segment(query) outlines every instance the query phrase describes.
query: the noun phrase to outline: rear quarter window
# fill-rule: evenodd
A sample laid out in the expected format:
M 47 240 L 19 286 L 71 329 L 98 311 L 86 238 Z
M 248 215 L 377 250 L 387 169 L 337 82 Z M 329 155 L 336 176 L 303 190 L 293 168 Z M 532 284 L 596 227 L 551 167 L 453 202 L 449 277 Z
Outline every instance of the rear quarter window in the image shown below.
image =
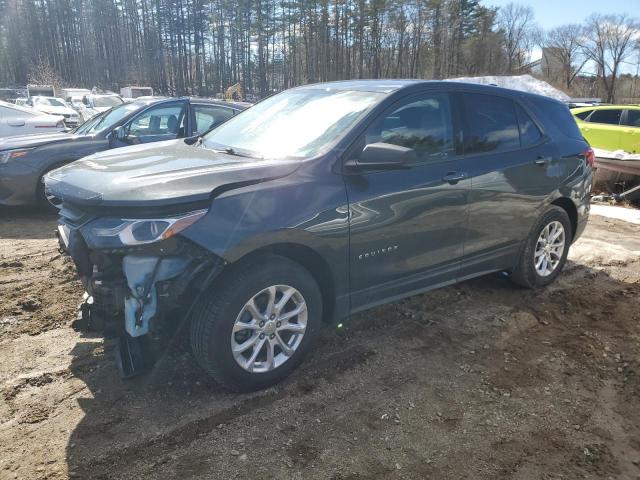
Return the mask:
M 575 120 L 568 107 L 562 103 L 550 100 L 537 100 L 534 102 L 543 115 L 546 123 L 550 124 L 551 129 L 558 131 L 568 138 L 579 140 L 584 140 Z M 550 130 L 546 128 L 544 130 Z

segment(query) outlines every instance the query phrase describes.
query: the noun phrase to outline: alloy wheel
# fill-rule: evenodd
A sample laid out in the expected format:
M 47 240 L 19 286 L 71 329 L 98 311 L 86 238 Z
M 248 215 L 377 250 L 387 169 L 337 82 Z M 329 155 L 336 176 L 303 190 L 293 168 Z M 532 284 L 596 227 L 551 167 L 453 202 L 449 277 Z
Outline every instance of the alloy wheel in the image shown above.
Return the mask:
M 549 276 L 556 270 L 561 261 L 565 249 L 566 237 L 564 228 L 561 222 L 557 221 L 552 221 L 543 228 L 538 238 L 534 254 L 534 263 L 536 271 L 540 276 L 545 277 Z
M 249 372 L 256 373 L 267 372 L 279 367 L 291 358 L 302 342 L 307 326 L 307 306 L 304 298 L 298 290 L 288 285 L 273 285 L 259 292 L 246 302 L 235 321 L 231 335 L 231 347 L 234 358 L 240 367 Z

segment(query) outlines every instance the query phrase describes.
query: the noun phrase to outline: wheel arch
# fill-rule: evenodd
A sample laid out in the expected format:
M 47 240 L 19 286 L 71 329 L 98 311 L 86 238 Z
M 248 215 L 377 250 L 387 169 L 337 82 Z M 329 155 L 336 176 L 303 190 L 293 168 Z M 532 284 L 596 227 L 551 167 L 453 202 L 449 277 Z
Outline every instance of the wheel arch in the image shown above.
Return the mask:
M 321 291 L 323 307 L 323 321 L 330 322 L 334 317 L 336 310 L 336 292 L 331 268 L 328 261 L 317 251 L 309 246 L 298 243 L 282 242 L 268 245 L 247 253 L 235 261 L 231 265 L 241 262 L 256 262 L 262 257 L 270 255 L 277 255 L 288 259 L 302 266 L 314 277 Z
M 566 212 L 569 217 L 572 229 L 572 240 L 575 235 L 577 230 L 578 213 L 576 206 L 572 200 L 566 197 L 560 197 L 551 202 L 551 205 L 557 206 L 561 208 Z

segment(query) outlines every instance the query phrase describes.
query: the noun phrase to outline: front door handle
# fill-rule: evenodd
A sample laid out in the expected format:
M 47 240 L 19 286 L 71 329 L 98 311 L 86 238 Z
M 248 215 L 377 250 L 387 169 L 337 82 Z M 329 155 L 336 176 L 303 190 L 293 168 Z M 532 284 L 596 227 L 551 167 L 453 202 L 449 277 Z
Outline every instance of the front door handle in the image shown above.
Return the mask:
M 443 181 L 453 185 L 466 178 L 467 178 L 467 174 L 464 172 L 448 172 L 442 179 Z
M 552 158 L 550 157 L 540 157 L 534 161 L 535 164 L 540 166 L 544 166 L 551 162 Z

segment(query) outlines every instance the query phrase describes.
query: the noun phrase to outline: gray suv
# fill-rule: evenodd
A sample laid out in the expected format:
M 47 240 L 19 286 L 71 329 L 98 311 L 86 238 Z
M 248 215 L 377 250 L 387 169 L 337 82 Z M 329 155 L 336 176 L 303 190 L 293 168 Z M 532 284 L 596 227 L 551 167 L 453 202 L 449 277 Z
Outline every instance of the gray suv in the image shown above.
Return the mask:
M 443 82 L 381 80 L 340 82 L 298 87 L 268 98 L 192 143 L 177 140 L 98 154 L 50 173 L 45 181 L 52 194 L 61 201 L 59 236 L 62 247 L 71 255 L 92 301 L 84 305 L 82 327 L 120 336 L 118 362 L 125 377 L 144 371 L 181 327 L 189 328 L 193 353 L 205 371 L 228 388 L 244 391 L 266 387 L 290 374 L 308 352 L 323 320 L 335 321 L 377 305 L 492 272 L 506 271 L 517 284 L 530 288 L 544 287 L 558 278 L 570 247 L 586 226 L 590 205 L 593 155 L 566 106 L 551 99 L 495 87 Z

